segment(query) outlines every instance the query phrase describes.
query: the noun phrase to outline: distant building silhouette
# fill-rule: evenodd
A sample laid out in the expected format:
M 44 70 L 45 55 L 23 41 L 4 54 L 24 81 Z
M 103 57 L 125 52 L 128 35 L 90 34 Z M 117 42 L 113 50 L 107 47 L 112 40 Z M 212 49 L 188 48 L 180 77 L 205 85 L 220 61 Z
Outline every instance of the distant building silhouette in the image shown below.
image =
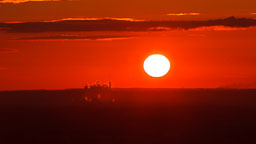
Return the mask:
M 106 101 L 108 98 L 109 100 L 107 101 L 109 101 L 115 102 L 115 98 L 114 101 L 113 100 L 112 96 L 111 95 L 111 81 L 108 82 L 108 84 L 104 83 L 106 84 L 99 82 L 101 81 L 98 81 L 94 84 L 90 85 L 86 84 L 84 87 L 85 96 L 83 96 L 85 101 L 89 102 L 93 102 Z
M 111 88 L 111 81 L 109 81 L 109 88 Z

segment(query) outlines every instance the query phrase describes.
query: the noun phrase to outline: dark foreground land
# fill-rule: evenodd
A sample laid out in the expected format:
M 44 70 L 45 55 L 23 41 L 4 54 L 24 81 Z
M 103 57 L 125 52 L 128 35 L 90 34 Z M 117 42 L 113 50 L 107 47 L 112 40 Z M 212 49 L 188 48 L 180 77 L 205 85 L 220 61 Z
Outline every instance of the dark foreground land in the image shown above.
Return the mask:
M 75 90 L 43 91 L 22 91 L 0 92 L 0 144 L 31 144 L 103 144 L 163 144 L 167 143 L 174 144 L 252 144 L 256 143 L 256 90 L 236 90 L 214 89 L 113 89 L 107 97 L 102 96 L 95 100 L 90 102 L 83 90 Z

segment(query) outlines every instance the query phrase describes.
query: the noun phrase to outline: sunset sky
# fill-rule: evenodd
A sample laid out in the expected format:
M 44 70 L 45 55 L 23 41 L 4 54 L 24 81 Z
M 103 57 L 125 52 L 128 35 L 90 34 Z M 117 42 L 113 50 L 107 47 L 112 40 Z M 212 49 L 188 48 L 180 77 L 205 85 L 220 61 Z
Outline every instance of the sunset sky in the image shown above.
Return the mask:
M 141 88 L 214 88 L 218 87 L 239 88 L 256 88 L 256 0 L 196 0 L 192 1 L 186 0 L 160 0 L 156 1 L 144 0 L 125 0 L 121 1 L 115 0 L 64 0 L 0 0 L 0 90 L 47 89 L 81 88 L 87 83 L 93 83 L 99 80 L 103 82 L 112 81 L 113 87 L 124 88 Z M 171 69 L 166 76 L 159 78 L 152 78 L 143 71 L 143 61 L 151 54 L 163 54 L 170 60 Z

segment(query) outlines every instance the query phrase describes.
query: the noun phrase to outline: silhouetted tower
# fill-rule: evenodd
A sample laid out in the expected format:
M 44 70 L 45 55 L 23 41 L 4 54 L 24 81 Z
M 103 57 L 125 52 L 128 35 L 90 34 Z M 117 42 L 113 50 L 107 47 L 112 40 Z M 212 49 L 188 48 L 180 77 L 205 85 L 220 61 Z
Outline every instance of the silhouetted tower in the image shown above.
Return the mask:
M 111 81 L 109 81 L 109 88 L 111 88 Z

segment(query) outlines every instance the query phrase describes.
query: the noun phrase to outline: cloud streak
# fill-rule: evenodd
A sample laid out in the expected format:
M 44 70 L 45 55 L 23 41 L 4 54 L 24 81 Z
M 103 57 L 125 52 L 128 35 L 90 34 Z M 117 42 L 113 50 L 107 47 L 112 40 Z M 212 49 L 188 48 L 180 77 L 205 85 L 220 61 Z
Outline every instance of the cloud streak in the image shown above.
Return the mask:
M 35 37 L 26 37 L 15 39 L 16 40 L 20 40 L 37 41 L 53 41 L 58 40 L 56 41 L 61 40 L 112 40 L 127 39 L 132 37 L 130 36 L 114 35 L 107 35 L 91 36 L 74 35 L 54 35 L 56 36 L 51 36 Z
M 205 27 L 201 27 L 192 29 L 189 31 L 230 31 L 241 30 L 245 30 L 249 27 L 234 27 L 220 26 L 209 26 L 207 27 L 206 25 Z
M 8 32 L 19 33 L 31 33 L 52 32 L 74 32 L 107 31 L 155 31 L 172 30 L 179 29 L 184 30 L 188 30 L 203 27 L 208 27 L 219 26 L 235 28 L 248 28 L 256 25 L 256 19 L 228 17 L 230 18 L 213 20 L 197 21 L 132 21 L 128 20 L 110 19 L 83 20 L 65 20 L 46 22 L 35 22 L 13 23 L 0 23 L 0 30 Z
M 112 20 L 127 21 L 144 21 L 142 20 L 138 20 L 131 18 L 121 18 L 109 17 L 106 17 L 102 18 L 65 18 L 57 20 L 43 21 L 46 22 L 56 22 L 65 21 L 78 20 L 82 21 L 82 20 L 86 21 L 85 20 L 91 21 L 95 20 L 93 21 L 100 20 Z
M 9 3 L 16 4 L 28 2 L 38 2 L 51 1 L 62 1 L 60 0 L 0 0 L 0 3 Z
M 0 53 L 13 53 L 20 52 L 16 49 L 4 48 L 0 48 Z
M 167 14 L 167 16 L 197 16 L 202 14 L 199 13 L 171 13 Z

